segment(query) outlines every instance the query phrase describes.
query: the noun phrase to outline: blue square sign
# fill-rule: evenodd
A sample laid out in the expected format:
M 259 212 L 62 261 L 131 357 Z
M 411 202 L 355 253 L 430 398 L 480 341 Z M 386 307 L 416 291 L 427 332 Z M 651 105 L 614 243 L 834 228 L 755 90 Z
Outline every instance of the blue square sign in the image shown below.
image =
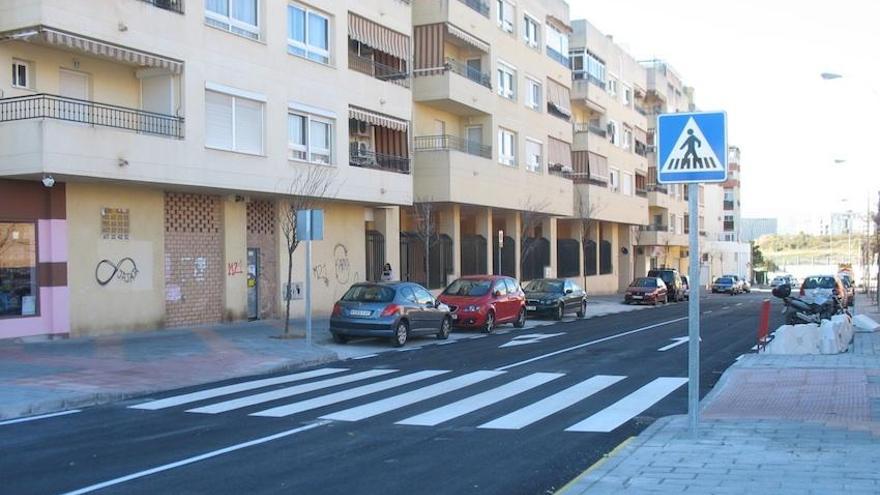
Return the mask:
M 657 125 L 657 175 L 659 183 L 696 183 L 723 182 L 727 180 L 727 151 L 726 112 L 700 112 L 698 113 L 680 113 L 659 115 Z

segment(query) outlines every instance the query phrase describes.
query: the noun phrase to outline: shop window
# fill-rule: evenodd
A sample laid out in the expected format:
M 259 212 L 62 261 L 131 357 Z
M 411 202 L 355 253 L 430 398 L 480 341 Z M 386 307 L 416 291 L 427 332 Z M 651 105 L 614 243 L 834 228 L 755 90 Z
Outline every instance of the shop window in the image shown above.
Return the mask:
M 37 294 L 36 229 L 34 223 L 18 223 L 0 222 L 0 318 L 7 317 L 33 316 L 37 314 Z

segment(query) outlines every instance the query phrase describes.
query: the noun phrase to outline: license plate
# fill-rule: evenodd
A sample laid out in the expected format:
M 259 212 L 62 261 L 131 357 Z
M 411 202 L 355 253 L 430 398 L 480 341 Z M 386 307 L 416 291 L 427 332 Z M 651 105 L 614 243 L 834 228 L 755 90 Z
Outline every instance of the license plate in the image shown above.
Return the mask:
M 452 320 L 456 320 L 458 319 L 458 315 L 456 314 L 452 314 L 451 316 Z
M 349 313 L 353 316 L 370 316 L 372 312 L 368 310 L 350 310 Z
M 634 295 L 633 294 L 632 299 L 643 299 L 643 296 L 638 295 Z
M 527 311 L 534 311 L 536 310 L 536 306 L 526 306 Z

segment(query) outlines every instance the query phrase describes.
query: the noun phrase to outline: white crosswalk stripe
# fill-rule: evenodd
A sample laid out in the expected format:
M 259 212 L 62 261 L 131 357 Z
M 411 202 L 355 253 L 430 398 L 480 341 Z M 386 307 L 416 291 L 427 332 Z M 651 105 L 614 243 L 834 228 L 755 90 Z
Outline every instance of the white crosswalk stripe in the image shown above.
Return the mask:
M 450 372 L 447 370 L 426 370 L 379 382 L 314 398 L 261 411 L 250 414 L 254 416 L 275 417 L 282 417 L 318 408 L 356 398 L 440 375 Z
M 687 382 L 686 378 L 661 377 L 654 380 L 599 412 L 580 422 L 566 429 L 565 431 L 584 432 L 610 432 L 661 400 Z
M 565 375 L 558 373 L 534 373 L 527 376 L 490 390 L 469 397 L 453 403 L 397 422 L 397 424 L 407 425 L 434 426 L 496 403 L 508 398 L 544 384 Z
M 196 413 L 215 414 L 229 411 L 261 403 L 293 396 L 321 389 L 376 377 L 398 371 L 393 369 L 379 369 L 366 371 L 348 375 L 266 392 L 193 409 L 186 410 L 187 412 Z
M 133 409 L 156 410 L 172 407 L 221 396 L 252 390 L 264 387 L 309 379 L 336 373 L 348 370 L 344 368 L 324 368 L 315 370 L 270 378 L 244 382 L 171 397 L 147 402 L 129 407 Z
M 573 405 L 606 388 L 624 379 L 624 376 L 597 375 L 530 405 L 479 426 L 479 428 L 490 429 L 503 429 L 514 430 L 522 428 L 536 422 Z
M 470 373 L 419 389 L 385 399 L 326 415 L 320 418 L 342 421 L 357 421 L 365 419 L 397 409 L 459 389 L 500 375 L 504 372 L 482 370 Z

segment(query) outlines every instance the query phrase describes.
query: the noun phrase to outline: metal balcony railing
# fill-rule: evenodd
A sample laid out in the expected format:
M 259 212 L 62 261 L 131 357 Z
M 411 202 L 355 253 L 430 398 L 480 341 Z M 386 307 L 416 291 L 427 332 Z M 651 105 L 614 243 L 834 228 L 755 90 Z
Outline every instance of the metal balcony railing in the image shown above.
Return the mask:
M 462 3 L 479 13 L 488 18 L 490 10 L 489 4 L 481 0 L 458 0 Z
M 567 56 L 559 52 L 548 46 L 547 45 L 546 52 L 548 57 L 557 62 L 568 68 L 570 64 L 569 59 Z
M 642 225 L 638 227 L 640 231 L 649 232 L 669 232 L 669 225 Z
M 488 145 L 484 145 L 478 142 L 471 141 L 451 135 L 430 135 L 428 136 L 419 136 L 415 137 L 414 147 L 416 151 L 446 151 L 453 150 L 489 159 L 492 157 L 492 147 Z
M 635 194 L 640 197 L 647 197 L 647 190 L 642 188 L 636 188 L 635 190 Z
M 602 89 L 606 89 L 606 82 L 591 74 L 585 71 L 573 71 L 572 74 L 572 80 L 585 80 L 597 86 Z
M 365 57 L 351 51 L 349 53 L 349 68 L 380 80 L 390 82 L 408 88 L 410 87 L 410 74 L 398 68 L 389 66 L 376 61 L 371 58 Z
M 607 137 L 607 130 L 597 126 L 586 123 L 580 122 L 582 123 L 574 123 L 574 132 L 578 133 L 581 132 L 589 132 L 597 135 L 604 138 Z
M 182 14 L 184 13 L 184 0 L 140 0 L 162 9 Z
M 465 77 L 479 84 L 491 89 L 491 76 L 476 69 L 451 58 L 445 58 L 445 68 L 452 72 Z
M 351 148 L 350 151 L 350 157 L 349 164 L 353 166 L 376 169 L 406 174 L 410 174 L 410 159 L 407 157 L 385 154 Z
M 643 116 L 647 116 L 648 115 L 647 110 L 643 107 L 639 105 L 634 105 L 634 109 L 641 115 Z
M 666 194 L 668 194 L 668 188 L 666 185 L 658 184 L 648 184 L 646 188 L 648 192 L 658 192 Z
M 734 210 L 734 201 L 725 200 L 723 203 L 723 209 L 728 211 L 733 210 Z
M 24 96 L 0 99 L 0 122 L 35 119 L 52 119 L 128 130 L 141 133 L 180 139 L 184 137 L 184 118 L 180 117 L 90 101 L 47 94 L 35 94 Z

